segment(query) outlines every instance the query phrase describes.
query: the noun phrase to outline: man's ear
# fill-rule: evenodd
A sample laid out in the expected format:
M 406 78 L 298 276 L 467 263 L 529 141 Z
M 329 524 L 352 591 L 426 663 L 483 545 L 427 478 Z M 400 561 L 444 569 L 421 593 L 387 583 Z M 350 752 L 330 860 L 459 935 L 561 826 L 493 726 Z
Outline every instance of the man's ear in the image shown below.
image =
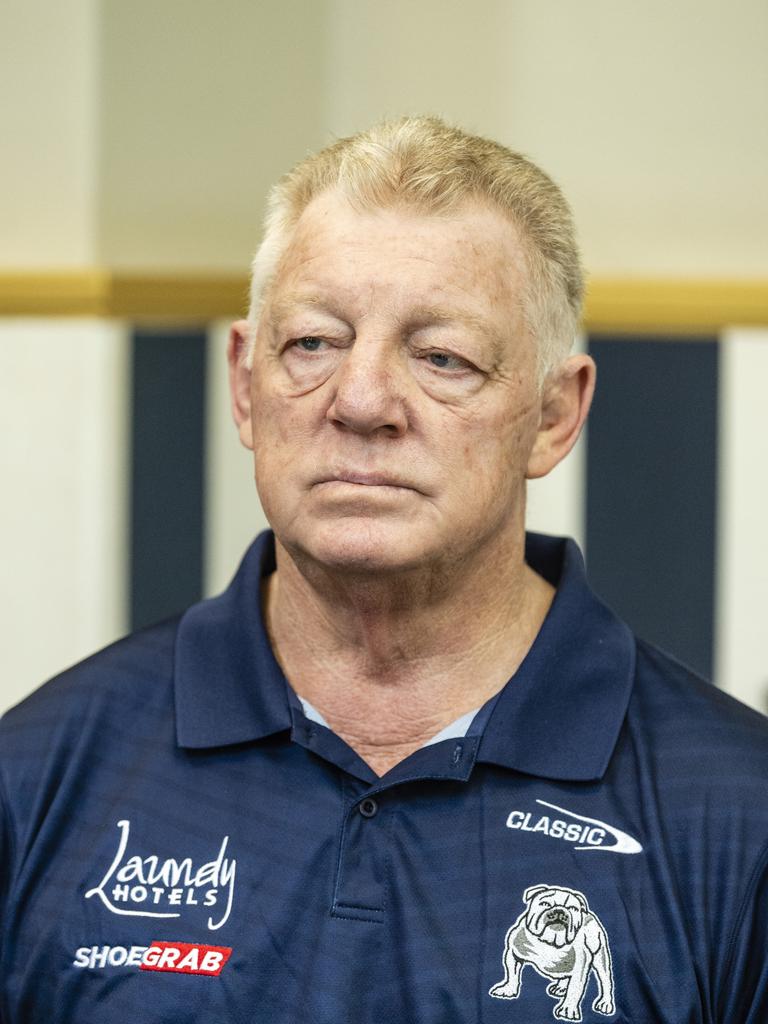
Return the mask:
M 227 355 L 229 366 L 229 378 L 232 412 L 241 442 L 246 448 L 253 450 L 253 435 L 251 417 L 251 368 L 245 363 L 255 326 L 246 320 L 238 320 L 231 325 L 227 348 Z
M 569 453 L 579 437 L 590 407 L 594 391 L 596 372 L 594 361 L 584 353 L 567 358 L 545 381 L 542 389 L 540 426 L 527 465 L 526 478 L 533 479 L 545 476 Z

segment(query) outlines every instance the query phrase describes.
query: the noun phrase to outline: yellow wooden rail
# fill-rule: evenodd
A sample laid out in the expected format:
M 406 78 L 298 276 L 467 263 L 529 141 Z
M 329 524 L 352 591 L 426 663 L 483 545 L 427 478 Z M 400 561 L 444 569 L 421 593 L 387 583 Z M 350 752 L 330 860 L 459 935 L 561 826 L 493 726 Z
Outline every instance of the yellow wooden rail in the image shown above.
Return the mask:
M 241 316 L 247 307 L 248 282 L 245 275 L 212 273 L 122 272 L 100 269 L 88 269 L 62 272 L 0 272 L 0 316 L 90 316 L 139 320 L 187 320 L 198 321 Z M 753 280 L 596 277 L 589 282 L 584 321 L 586 329 L 593 332 L 694 334 L 715 331 L 727 325 L 768 325 L 768 279 Z
M 699 332 L 713 332 L 730 325 L 768 325 L 768 280 L 676 279 L 642 279 L 597 277 L 589 283 L 584 319 L 586 328 L 591 332 L 648 333 L 660 332 L 687 334 Z
M 87 316 L 141 319 L 166 318 L 204 321 L 221 317 L 238 317 L 247 309 L 248 281 L 244 274 L 150 273 L 118 272 L 99 269 L 86 269 L 81 271 L 26 273 L 0 271 L 0 316 Z

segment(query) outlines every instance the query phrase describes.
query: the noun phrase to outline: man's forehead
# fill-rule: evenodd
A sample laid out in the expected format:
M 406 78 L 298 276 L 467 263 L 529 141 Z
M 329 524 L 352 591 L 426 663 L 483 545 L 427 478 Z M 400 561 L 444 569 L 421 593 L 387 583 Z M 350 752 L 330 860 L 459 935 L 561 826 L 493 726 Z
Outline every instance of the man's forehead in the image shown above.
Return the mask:
M 369 206 L 354 204 L 340 190 L 329 190 L 312 199 L 303 211 L 290 232 L 282 263 L 299 263 L 322 259 L 322 247 L 360 243 L 372 230 L 383 236 L 388 235 L 390 243 L 398 245 L 406 257 L 429 259 L 433 254 L 450 255 L 452 242 L 463 261 L 469 254 L 482 258 L 502 255 L 512 271 L 525 265 L 522 232 L 509 216 L 488 199 L 468 197 L 457 202 L 447 209 L 428 210 L 406 200 Z M 434 248 L 420 248 L 432 235 Z

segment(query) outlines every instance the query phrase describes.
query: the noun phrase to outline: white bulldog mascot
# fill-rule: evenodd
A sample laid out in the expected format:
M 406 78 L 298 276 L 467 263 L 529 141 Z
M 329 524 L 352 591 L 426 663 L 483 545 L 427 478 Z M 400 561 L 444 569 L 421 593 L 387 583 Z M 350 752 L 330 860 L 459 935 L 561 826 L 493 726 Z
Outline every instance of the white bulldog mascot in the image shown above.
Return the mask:
M 525 910 L 507 932 L 503 960 L 505 978 L 488 991 L 493 998 L 515 1000 L 520 993 L 522 969 L 527 964 L 531 964 L 539 974 L 552 981 L 546 991 L 558 1000 L 552 1014 L 557 1020 L 582 1021 L 581 1006 L 591 972 L 595 974 L 599 991 L 592 1005 L 594 1012 L 611 1017 L 615 1012 L 613 975 L 610 950 L 606 933 L 600 921 L 590 910 L 583 894 L 570 889 L 540 884 L 529 888 L 524 894 Z

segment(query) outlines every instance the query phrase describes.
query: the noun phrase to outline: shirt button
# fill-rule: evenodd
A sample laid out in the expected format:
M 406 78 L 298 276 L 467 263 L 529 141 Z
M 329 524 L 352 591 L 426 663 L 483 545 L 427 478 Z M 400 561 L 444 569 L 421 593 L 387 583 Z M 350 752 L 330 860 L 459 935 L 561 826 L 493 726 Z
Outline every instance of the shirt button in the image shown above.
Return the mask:
M 378 810 L 378 804 L 373 798 L 365 798 L 359 805 L 359 813 L 365 818 L 371 818 L 375 816 Z

